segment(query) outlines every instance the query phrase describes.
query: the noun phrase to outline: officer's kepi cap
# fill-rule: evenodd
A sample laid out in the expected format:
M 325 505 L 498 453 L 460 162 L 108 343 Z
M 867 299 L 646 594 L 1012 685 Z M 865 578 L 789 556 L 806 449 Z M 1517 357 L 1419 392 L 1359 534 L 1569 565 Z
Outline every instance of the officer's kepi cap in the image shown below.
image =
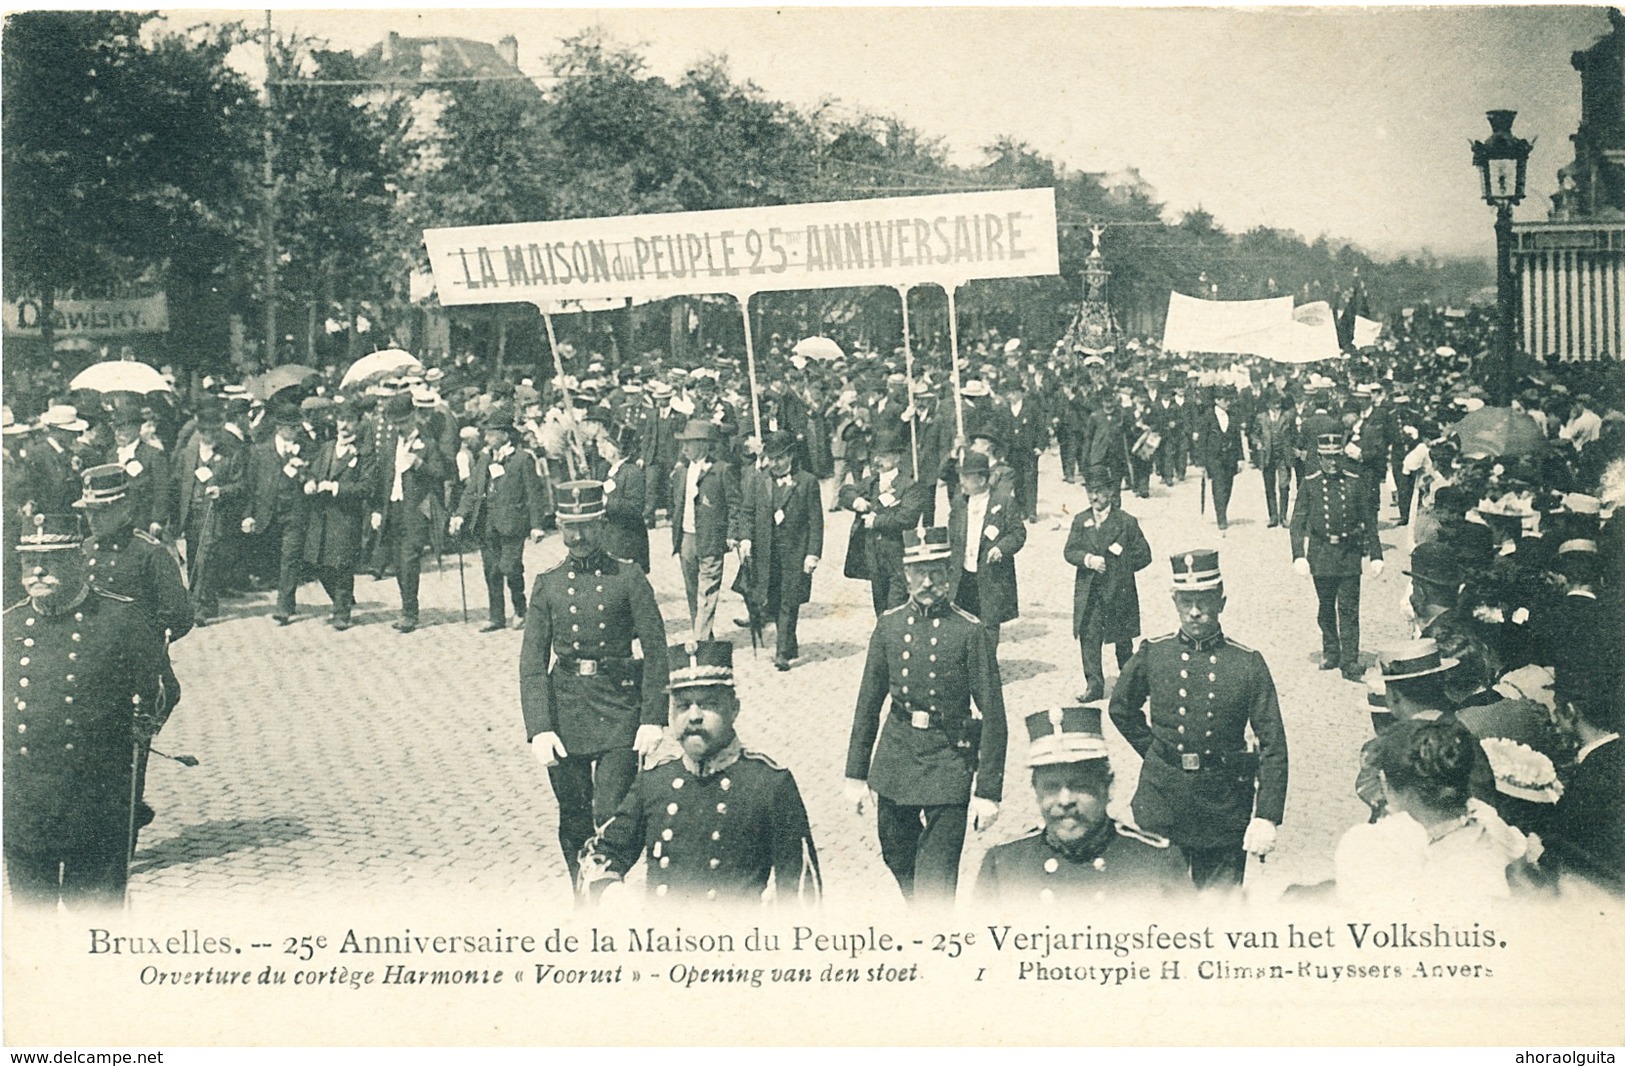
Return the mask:
M 77 508 L 98 507 L 125 499 L 128 493 L 129 477 L 127 470 L 120 463 L 98 465 L 88 468 L 82 474 L 82 497 L 72 505 Z
M 712 640 L 673 645 L 668 650 L 668 658 L 671 665 L 669 676 L 669 688 L 674 692 L 686 688 L 714 686 L 734 687 L 733 646 L 730 642 Z
M 35 514 L 31 525 L 19 538 L 15 549 L 19 552 L 37 552 L 79 549 L 84 539 L 77 515 Z
M 1173 555 L 1171 561 L 1174 591 L 1201 591 L 1222 587 L 1222 577 L 1219 564 L 1219 552 L 1215 549 L 1197 549 Z
M 921 530 L 905 530 L 903 536 L 903 561 L 905 565 L 925 563 L 949 559 L 952 553 L 949 538 L 949 530 L 945 527 L 933 527 Z
M 604 482 L 590 480 L 561 483 L 556 489 L 556 520 L 560 522 L 585 521 L 602 517 L 605 513 Z
M 1324 433 L 1317 436 L 1317 453 L 1322 454 L 1338 454 L 1342 449 L 1341 435 L 1336 433 Z
M 1108 759 L 1101 726 L 1101 709 L 1093 706 L 1055 707 L 1026 716 L 1028 736 L 1028 767 L 1036 767 Z

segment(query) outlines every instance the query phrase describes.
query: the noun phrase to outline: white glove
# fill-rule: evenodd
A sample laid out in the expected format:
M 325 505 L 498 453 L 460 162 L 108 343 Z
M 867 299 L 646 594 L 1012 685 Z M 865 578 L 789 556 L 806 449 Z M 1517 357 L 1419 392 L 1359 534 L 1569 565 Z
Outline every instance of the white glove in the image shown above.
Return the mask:
M 843 794 L 846 801 L 854 807 L 856 813 L 860 815 L 864 813 L 866 805 L 870 802 L 871 793 L 866 781 L 850 778 L 846 778 L 843 785 Z
M 1371 560 L 1370 567 L 1371 576 L 1379 576 L 1383 573 L 1384 567 L 1384 561 L 1380 559 Z
M 665 733 L 661 726 L 650 724 L 642 724 L 638 728 L 634 742 L 634 749 L 641 758 L 646 759 L 650 757 L 659 746 L 664 738 Z
M 809 554 L 805 557 L 804 564 L 804 573 L 808 575 L 812 575 L 816 569 L 820 561 L 818 556 Z
M 533 543 L 541 543 L 545 536 L 545 531 L 541 529 L 537 528 L 530 531 L 530 537 Z
M 458 514 L 449 519 L 448 530 L 451 535 L 455 536 L 459 534 L 464 524 L 464 518 Z
M 738 544 L 738 553 L 741 559 L 750 559 L 752 551 L 752 542 L 748 540 L 741 540 Z
M 537 734 L 532 740 L 530 745 L 533 756 L 543 767 L 551 767 L 568 754 L 561 740 L 556 732 L 549 731 Z
M 1274 850 L 1276 838 L 1277 828 L 1274 823 L 1266 819 L 1254 817 L 1251 821 L 1244 835 L 1243 847 L 1246 852 L 1262 857 Z
M 1300 557 L 1293 561 L 1293 569 L 1296 574 L 1303 577 L 1308 577 L 1311 573 L 1309 564 L 1306 558 Z
M 372 512 L 370 519 L 370 525 L 372 530 L 376 531 L 380 529 L 383 517 L 381 513 L 377 512 Z
M 256 524 L 254 518 L 250 517 L 246 517 L 242 521 L 240 528 L 244 534 L 250 534 L 254 533 Z
M 1084 564 L 1086 568 L 1103 574 L 1106 570 L 1106 562 L 1103 556 L 1092 554 L 1085 555 Z
M 970 799 L 969 810 L 973 828 L 978 832 L 983 832 L 990 828 L 997 819 L 999 812 L 999 804 L 995 801 L 978 797 L 974 797 Z
M 318 484 L 314 481 L 306 481 L 303 486 L 304 495 L 314 495 L 318 489 Z
M 869 529 L 873 529 L 876 516 L 873 513 L 861 515 L 862 528 Z
M 336 480 L 322 483 L 321 487 L 323 491 L 326 491 L 336 498 L 339 492 L 339 485 Z
M 852 508 L 855 512 L 861 514 L 871 509 L 868 501 L 865 498 L 859 497 L 853 501 Z

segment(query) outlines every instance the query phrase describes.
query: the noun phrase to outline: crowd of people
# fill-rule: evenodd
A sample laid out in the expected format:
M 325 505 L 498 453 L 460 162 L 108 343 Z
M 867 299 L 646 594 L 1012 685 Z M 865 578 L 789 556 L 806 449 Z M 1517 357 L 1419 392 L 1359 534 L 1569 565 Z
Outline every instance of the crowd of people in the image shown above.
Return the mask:
M 1032 348 L 992 333 L 969 344 L 957 367 L 933 347 L 808 360 L 774 338 L 755 366 L 715 349 L 691 367 L 658 356 L 616 367 L 583 357 L 575 375 L 488 371 L 474 358 L 403 367 L 343 386 L 336 367 L 272 389 L 264 377 L 202 378 L 175 394 L 72 393 L 62 372 L 8 368 L 4 433 L 7 869 L 14 894 L 53 899 L 121 896 L 137 832 L 153 815 L 140 799 L 149 741 L 180 698 L 166 645 L 238 614 L 245 597 L 274 589 L 278 625 L 311 610 L 306 583 L 320 582 L 334 630 L 355 626 L 355 576 L 395 577 L 400 633 L 420 628 L 419 581 L 426 555 L 477 546 L 488 597 L 482 630 L 525 629 L 520 675 L 526 736 L 558 799 L 560 845 L 574 882 L 590 897 L 646 857 L 653 896 L 817 898 L 821 885 L 816 848 L 793 774 L 738 744 L 730 642 L 715 633 L 730 561 L 752 641 L 773 627 L 774 666 L 795 669 L 799 613 L 830 550 L 845 577 L 869 582 L 875 617 L 845 765 L 847 799 L 874 814 L 881 853 L 906 898 L 953 897 L 966 833 L 997 818 L 1009 740 L 998 658 L 1002 625 L 1019 616 L 1018 560 L 1040 509 L 1039 456 L 1055 448 L 1063 478 L 1088 490 L 1061 559 L 1024 563 L 1026 581 L 1072 576 L 1082 684 L 1075 707 L 1018 712 L 1043 826 L 986 854 L 976 893 L 990 899 L 1235 889 L 1286 818 L 1288 747 L 1269 664 L 1225 633 L 1222 553 L 1234 491 L 1263 491 L 1271 535 L 1317 596 L 1322 669 L 1340 671 L 1371 706 L 1373 732 L 1352 787 L 1372 813 L 1338 843 L 1334 892 L 1416 899 L 1625 889 L 1620 650 L 1625 640 L 1625 430 L 1625 391 L 1618 365 L 1529 366 L 1506 405 L 1491 405 L 1473 358 L 1441 342 L 1432 319 L 1404 319 L 1381 346 L 1308 368 L 1233 356 L 1184 356 L 1132 339 L 1103 354 Z M 1123 502 L 1196 476 L 1204 531 L 1164 550 L 1179 628 L 1148 638 L 1137 585 L 1158 557 Z M 1386 565 L 1379 530 L 1406 527 L 1407 645 L 1361 654 L 1361 577 Z M 670 646 L 647 575 L 663 562 L 665 525 L 687 595 L 687 641 Z M 1113 777 L 1103 738 L 1106 717 L 1143 761 L 1129 825 L 1105 815 Z M 566 558 L 528 583 L 523 548 L 558 531 Z M 826 512 L 851 514 L 845 546 L 826 544 Z M 1113 644 L 1118 677 L 1108 688 L 1104 645 Z

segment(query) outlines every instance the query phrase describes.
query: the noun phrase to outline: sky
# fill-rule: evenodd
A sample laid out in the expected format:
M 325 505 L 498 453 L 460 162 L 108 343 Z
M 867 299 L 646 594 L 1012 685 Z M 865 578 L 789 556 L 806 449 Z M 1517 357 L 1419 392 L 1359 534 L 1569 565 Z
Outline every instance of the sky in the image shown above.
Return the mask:
M 278 31 L 314 35 L 340 48 L 364 51 L 393 29 L 405 36 L 457 36 L 492 42 L 509 33 L 518 39 L 521 68 L 539 75 L 560 40 L 594 26 L 645 54 L 653 73 L 672 78 L 709 53 L 725 54 L 736 77 L 753 81 L 773 97 L 805 108 L 833 99 L 846 107 L 895 116 L 945 143 L 955 163 L 978 163 L 981 147 L 1009 134 L 1074 170 L 1101 172 L 1135 166 L 1166 205 L 1169 219 L 1200 205 L 1232 232 L 1264 225 L 1354 242 L 1379 257 L 1429 250 L 1438 255 L 1493 256 L 1493 211 L 1481 201 L 1468 143 L 1490 133 L 1483 112 L 1502 107 L 1519 111 L 1514 133 L 1536 141 L 1519 221 L 1544 219 L 1579 118 L 1580 81 L 1569 59 L 1609 29 L 1604 7 L 1545 6 L 1333 8 L 823 7 L 489 9 L 371 8 L 337 11 L 279 7 L 272 16 Z M 263 11 L 169 13 L 173 24 L 228 17 L 263 22 Z

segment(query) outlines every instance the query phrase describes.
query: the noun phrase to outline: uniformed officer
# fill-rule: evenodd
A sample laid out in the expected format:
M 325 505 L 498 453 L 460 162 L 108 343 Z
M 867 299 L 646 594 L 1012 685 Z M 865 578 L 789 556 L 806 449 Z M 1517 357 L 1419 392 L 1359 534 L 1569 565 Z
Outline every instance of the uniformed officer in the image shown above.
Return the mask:
M 158 690 L 162 641 L 147 613 L 125 597 L 91 587 L 76 516 L 36 515 L 19 542 L 28 599 L 5 611 L 4 798 L 4 859 L 13 899 L 27 904 L 116 905 L 122 900 L 133 834 L 133 757 L 153 728 L 149 715 Z
M 582 850 L 580 880 L 583 893 L 593 897 L 622 878 L 646 851 L 648 856 L 647 891 L 652 898 L 671 901 L 750 902 L 789 900 L 816 905 L 822 889 L 817 855 L 802 797 L 792 773 L 765 756 L 742 748 L 734 727 L 739 708 L 732 668 L 732 644 L 710 641 L 671 647 L 669 734 L 683 750 L 642 771 L 613 815 Z
M 1114 902 L 1132 898 L 1177 896 L 1189 893 L 1191 887 L 1185 855 L 1166 838 L 1119 823 L 1107 816 L 1113 778 L 1101 729 L 1100 707 L 1057 707 L 1027 715 L 1029 769 L 1043 824 L 1020 838 L 992 847 L 984 856 L 976 886 L 978 900 L 1022 903 L 1068 901 Z
M 602 482 L 576 481 L 557 486 L 555 514 L 569 555 L 557 565 L 539 575 L 533 584 L 520 662 L 521 700 L 527 735 L 533 754 L 547 769 L 559 807 L 559 840 L 574 882 L 582 846 L 614 812 L 636 776 L 639 756 L 649 756 L 661 742 L 668 668 L 664 624 L 647 577 L 635 563 L 610 556 L 603 549 L 605 500 Z M 633 657 L 632 640 L 640 645 L 641 658 Z
M 1359 620 L 1361 557 L 1369 555 L 1373 577 L 1383 572 L 1382 549 L 1362 474 L 1344 470 L 1340 461 L 1341 437 L 1336 432 L 1323 432 L 1316 436 L 1319 469 L 1305 478 L 1291 519 L 1291 540 L 1294 570 L 1302 576 L 1312 576 L 1319 603 L 1318 621 L 1322 638 L 1322 670 L 1341 668 L 1344 678 L 1358 682 L 1363 678 L 1359 663 Z
M 994 823 L 1002 795 L 1006 732 L 1002 685 L 988 632 L 977 618 L 951 604 L 952 550 L 946 528 L 904 533 L 904 565 L 910 601 L 881 615 L 871 640 L 855 711 L 846 764 L 846 797 L 861 813 L 872 795 L 883 858 L 906 898 L 953 899 L 968 818 L 979 832 Z
M 83 511 L 91 532 L 83 546 L 90 582 L 95 589 L 128 598 L 147 614 L 162 639 L 161 686 L 151 710 L 154 734 L 161 729 L 180 701 L 181 687 L 170 660 L 169 645 L 189 634 L 196 618 L 177 560 L 155 536 L 137 525 L 137 506 L 127 468 L 119 463 L 90 467 L 82 474 L 83 494 L 74 506 Z M 137 830 L 149 824 L 156 815 L 143 799 L 138 803 Z M 139 758 L 137 797 L 143 796 L 148 753 L 144 745 Z
M 1287 744 L 1272 676 L 1261 654 L 1226 637 L 1219 622 L 1226 601 L 1217 550 L 1201 549 L 1172 556 L 1173 598 L 1181 626 L 1176 633 L 1146 640 L 1124 668 L 1110 699 L 1110 719 L 1144 761 L 1131 810 L 1140 829 L 1166 836 L 1185 852 L 1196 888 L 1239 886 L 1244 878 L 1246 853 L 1264 855 L 1273 849 L 1276 832 L 1284 814 L 1288 772 Z M 1257 750 L 1249 750 L 1246 732 L 1250 728 L 1257 741 Z

